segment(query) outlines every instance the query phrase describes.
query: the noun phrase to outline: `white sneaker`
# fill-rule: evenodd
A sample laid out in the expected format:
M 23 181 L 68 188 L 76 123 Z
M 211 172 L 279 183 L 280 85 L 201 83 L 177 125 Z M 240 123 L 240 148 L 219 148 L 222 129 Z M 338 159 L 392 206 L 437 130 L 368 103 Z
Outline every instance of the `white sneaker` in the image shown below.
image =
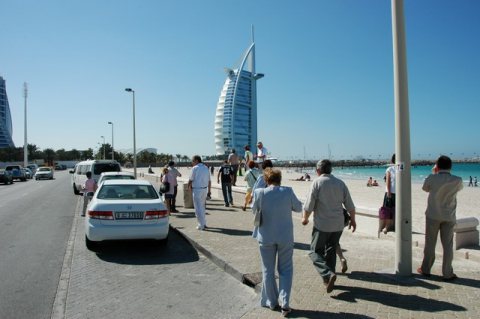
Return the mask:
M 199 225 L 195 228 L 198 230 L 204 230 L 205 227 L 203 227 Z

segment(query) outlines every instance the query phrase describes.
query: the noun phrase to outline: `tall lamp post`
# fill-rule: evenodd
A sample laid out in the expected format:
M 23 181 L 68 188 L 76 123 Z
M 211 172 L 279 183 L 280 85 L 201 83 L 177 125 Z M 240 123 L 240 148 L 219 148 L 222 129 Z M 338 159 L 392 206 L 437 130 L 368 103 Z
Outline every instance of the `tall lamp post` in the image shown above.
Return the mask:
M 114 160 L 114 126 L 113 122 L 109 121 L 108 124 L 110 124 L 112 127 L 112 160 Z
M 135 179 L 137 176 L 137 161 L 136 144 L 136 140 L 135 121 L 135 92 L 133 89 L 129 88 L 125 88 L 125 91 L 130 92 L 132 93 L 133 101 L 133 154 L 134 152 L 133 157 L 134 164 L 133 162 L 134 169 L 134 173 Z
M 24 86 L 24 167 L 27 167 L 28 163 L 28 153 L 27 134 L 27 99 L 28 91 L 27 84 L 25 81 Z
M 396 238 L 395 272 L 402 276 L 411 276 L 412 270 L 412 230 L 411 219 L 412 215 L 411 194 L 411 161 L 410 138 L 410 123 L 409 110 L 406 44 L 405 25 L 403 0 L 392 0 L 392 23 L 393 45 L 394 85 L 395 115 L 396 187 L 396 216 L 395 220 Z
M 105 137 L 103 136 L 100 137 L 103 139 L 102 149 L 103 147 L 103 158 L 105 161 Z

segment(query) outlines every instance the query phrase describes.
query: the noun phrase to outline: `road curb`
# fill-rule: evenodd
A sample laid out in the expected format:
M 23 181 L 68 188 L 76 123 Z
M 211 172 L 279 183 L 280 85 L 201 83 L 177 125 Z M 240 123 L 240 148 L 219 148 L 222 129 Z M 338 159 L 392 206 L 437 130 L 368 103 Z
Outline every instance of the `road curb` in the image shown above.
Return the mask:
M 51 319 L 61 319 L 65 318 L 65 314 L 68 291 L 73 257 L 74 245 L 77 232 L 77 222 L 79 217 L 80 207 L 82 204 L 80 200 L 77 200 L 77 204 L 75 208 L 74 216 L 70 233 L 63 262 L 62 268 L 52 309 Z

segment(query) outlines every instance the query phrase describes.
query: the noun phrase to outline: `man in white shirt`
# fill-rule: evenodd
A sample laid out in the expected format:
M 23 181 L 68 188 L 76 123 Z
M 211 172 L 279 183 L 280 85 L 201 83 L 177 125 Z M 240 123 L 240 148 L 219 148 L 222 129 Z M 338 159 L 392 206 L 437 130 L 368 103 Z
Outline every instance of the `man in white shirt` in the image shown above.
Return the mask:
M 428 278 L 435 259 L 435 250 L 437 238 L 439 232 L 443 250 L 443 254 L 442 273 L 444 282 L 456 279 L 457 277 L 453 270 L 452 263 L 454 255 L 453 250 L 453 245 L 454 227 L 456 223 L 456 207 L 457 203 L 456 196 L 458 192 L 463 188 L 463 182 L 461 177 L 451 175 L 452 162 L 450 158 L 446 156 L 440 156 L 437 160 L 434 169 L 434 173 L 428 176 L 425 180 L 422 189 L 429 193 L 426 214 L 426 224 L 424 254 L 422 265 L 416 271 Z
M 260 163 L 264 162 L 267 158 L 267 154 L 268 152 L 266 148 L 264 147 L 262 142 L 258 142 L 257 145 L 257 153 L 256 158 L 258 163 Z
M 194 155 L 192 160 L 193 168 L 190 177 L 189 176 L 188 188 L 192 190 L 195 212 L 197 219 L 198 223 L 197 230 L 203 230 L 207 227 L 206 225 L 205 210 L 205 206 L 207 195 L 210 191 L 211 187 L 210 175 L 208 167 L 203 163 L 201 157 L 198 155 Z

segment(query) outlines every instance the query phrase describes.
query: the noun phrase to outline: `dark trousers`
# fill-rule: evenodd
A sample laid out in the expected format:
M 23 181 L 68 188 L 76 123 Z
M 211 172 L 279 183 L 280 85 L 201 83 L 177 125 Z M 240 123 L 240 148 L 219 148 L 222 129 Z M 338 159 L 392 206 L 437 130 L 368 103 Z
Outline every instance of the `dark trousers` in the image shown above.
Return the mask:
M 222 181 L 221 186 L 222 184 L 222 190 L 223 196 L 225 203 L 225 205 L 233 204 L 232 189 L 232 184 L 230 183 L 223 183 Z
M 233 165 L 231 165 L 232 169 L 233 179 L 233 185 L 236 186 L 237 176 L 238 171 L 239 167 L 239 165 L 237 164 Z
M 175 186 L 174 187 L 174 191 L 173 198 L 171 200 L 171 210 L 176 210 L 176 204 L 177 188 L 179 187 Z
M 342 234 L 342 231 L 336 232 L 323 232 L 318 230 L 314 227 L 312 232 L 311 251 L 309 255 L 316 269 L 323 278 L 324 282 L 328 282 L 330 275 L 335 273 L 336 259 L 336 249 L 339 243 L 340 238 Z

